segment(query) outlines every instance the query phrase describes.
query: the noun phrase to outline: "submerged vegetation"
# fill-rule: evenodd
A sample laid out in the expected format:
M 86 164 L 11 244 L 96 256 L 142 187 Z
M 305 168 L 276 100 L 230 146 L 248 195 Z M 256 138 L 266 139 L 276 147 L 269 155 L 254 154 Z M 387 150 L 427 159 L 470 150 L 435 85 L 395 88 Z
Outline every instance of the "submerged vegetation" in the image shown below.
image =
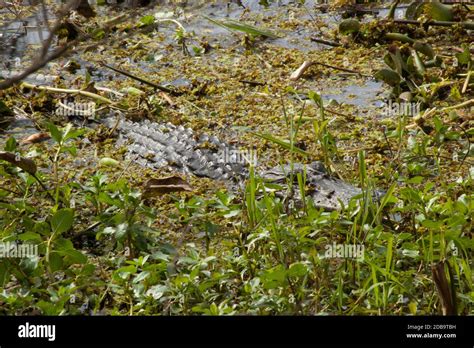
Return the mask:
M 93 14 L 78 9 L 67 16 L 53 38 L 58 48 L 84 34 L 87 40 L 75 43 L 74 51 L 47 64 L 41 72 L 53 80 L 39 83 L 37 74 L 0 90 L 0 257 L 0 314 L 103 314 L 126 315 L 188 314 L 223 315 L 241 314 L 370 315 L 474 314 L 473 225 L 473 84 L 472 6 L 392 2 L 358 6 L 346 1 L 335 1 L 328 5 L 299 1 L 212 2 L 194 7 L 152 4 L 134 9 L 127 17 L 120 6 L 95 5 Z M 133 121 L 167 122 L 217 136 L 244 149 L 255 149 L 259 163 L 247 167 L 249 175 L 239 186 L 179 172 L 170 168 L 153 169 L 140 165 L 142 159 L 130 155 L 115 130 L 100 121 L 113 112 Z M 326 212 L 311 200 L 305 171 L 283 184 L 268 183 L 258 169 L 287 164 L 306 163 L 320 160 L 331 175 L 360 187 L 363 191 L 340 209 Z M 36 45 L 21 51 L 21 61 L 4 69 L 27 68 Z M 37 254 L 18 258 L 12 253 L 28 243 L 37 246 Z M 0 16 L 3 25 L 18 10 L 29 11 L 18 4 Z M 200 147 L 213 148 L 211 140 Z M 47 3 L 53 13 L 58 5 Z M 407 11 L 401 20 L 398 10 Z

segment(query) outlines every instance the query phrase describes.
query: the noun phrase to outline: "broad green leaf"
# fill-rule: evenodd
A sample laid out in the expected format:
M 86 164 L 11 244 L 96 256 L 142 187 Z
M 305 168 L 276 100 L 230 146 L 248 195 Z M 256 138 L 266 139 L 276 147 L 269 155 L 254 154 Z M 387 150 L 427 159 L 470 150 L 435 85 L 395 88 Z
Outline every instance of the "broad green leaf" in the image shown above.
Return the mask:
M 84 254 L 77 250 L 73 249 L 69 249 L 58 253 L 63 256 L 65 261 L 69 264 L 83 264 L 87 263 L 87 258 Z
M 413 46 L 414 49 L 419 52 L 423 54 L 429 58 L 429 59 L 433 59 L 435 55 L 434 51 L 431 45 L 427 43 L 419 42 L 421 41 L 416 41 Z
M 133 95 L 137 96 L 145 93 L 144 91 L 134 87 L 131 86 L 126 88 L 121 89 L 121 92 L 131 95 Z
M 65 141 L 69 139 L 73 139 L 78 137 L 84 134 L 85 130 L 83 129 L 69 129 L 67 133 L 64 134 L 64 141 Z
M 40 235 L 37 233 L 30 231 L 28 231 L 19 235 L 18 234 L 18 239 L 24 241 L 36 240 L 41 242 L 42 240 L 41 235 Z
M 453 14 L 452 7 L 445 5 L 441 3 L 437 0 L 428 1 L 424 1 L 414 0 L 408 7 L 406 11 L 405 17 L 408 19 L 413 19 L 415 20 L 425 13 L 434 20 L 441 21 L 453 21 Z
M 414 60 L 414 64 L 417 70 L 420 75 L 424 75 L 425 71 L 426 71 L 425 66 L 419 55 L 417 51 L 413 51 Z
M 401 77 L 403 74 L 404 69 L 406 72 L 407 68 L 406 63 L 402 56 L 400 49 L 397 47 L 390 47 L 389 50 L 389 54 L 395 66 L 395 70 Z
M 51 136 L 57 143 L 61 143 L 62 142 L 62 138 L 63 136 L 61 131 L 52 123 L 48 123 L 48 125 L 47 125 L 50 132 Z
M 408 306 L 409 310 L 412 315 L 416 315 L 417 311 L 417 303 L 413 301 L 408 304 Z
M 284 284 L 286 280 L 287 273 L 284 267 L 285 266 L 280 265 L 264 272 L 261 277 L 262 283 L 263 281 L 264 288 L 269 289 L 275 288 L 284 285 Z
M 434 221 L 426 219 L 421 222 L 421 225 L 427 228 L 430 228 L 436 230 L 440 228 L 444 225 L 443 221 Z
M 406 10 L 405 14 L 405 18 L 407 19 L 411 19 L 415 20 L 421 15 L 422 9 L 422 7 L 425 5 L 419 0 L 414 0 L 414 1 L 410 3 Z
M 71 154 L 72 156 L 76 156 L 77 154 L 77 148 L 74 146 L 63 146 L 62 149 L 63 152 L 67 152 Z
M 136 267 L 133 265 L 129 265 L 120 268 L 115 271 L 117 274 L 121 274 L 125 275 L 132 274 L 136 273 Z
M 381 80 L 388 84 L 392 86 L 395 86 L 400 84 L 401 78 L 399 74 L 395 71 L 390 69 L 380 69 L 374 76 L 377 80 Z
M 443 4 L 441 3 L 437 0 L 431 0 L 430 2 L 426 4 L 428 11 L 429 15 L 435 20 L 440 21 L 452 21 L 453 19 L 453 12 L 451 7 Z
M 4 150 L 8 152 L 14 152 L 17 148 L 17 143 L 15 138 L 10 136 L 5 144 Z
M 115 229 L 115 238 L 119 241 L 123 240 L 126 237 L 128 229 L 128 223 L 121 223 L 123 224 L 119 224 Z
M 69 250 L 74 249 L 74 248 L 73 244 L 71 240 L 66 238 L 57 238 L 54 243 L 54 247 L 55 251 L 60 253 L 61 252 Z
M 8 264 L 5 262 L 0 262 L 0 287 L 2 287 L 8 282 L 10 277 L 10 273 L 8 268 Z
M 153 285 L 146 293 L 146 295 L 151 296 L 156 300 L 160 299 L 163 295 L 168 289 L 167 286 L 161 285 Z
M 139 283 L 146 279 L 147 278 L 151 275 L 151 273 L 147 271 L 144 271 L 140 273 L 133 279 L 133 283 Z
M 64 209 L 58 210 L 54 215 L 51 220 L 51 226 L 53 233 L 61 234 L 61 233 L 65 232 L 71 228 L 73 223 L 74 213 L 72 209 L 66 208 Z
M 155 19 L 156 18 L 152 15 L 146 15 L 140 18 L 140 22 L 141 24 L 146 26 L 151 25 L 154 23 Z
M 288 276 L 299 277 L 301 277 L 307 274 L 308 273 L 308 269 L 307 266 L 302 263 L 298 262 L 293 264 L 289 267 L 288 274 Z
M 52 273 L 53 272 L 63 269 L 63 260 L 62 256 L 58 253 L 54 251 L 50 253 L 49 258 L 49 267 Z
M 456 57 L 460 65 L 468 65 L 471 60 L 470 51 L 468 45 L 466 45 L 462 48 L 464 48 L 464 51 L 456 54 Z
M 36 307 L 40 309 L 43 315 L 57 315 L 60 313 L 60 309 L 56 307 L 58 306 L 57 305 L 53 303 L 41 300 L 37 302 Z

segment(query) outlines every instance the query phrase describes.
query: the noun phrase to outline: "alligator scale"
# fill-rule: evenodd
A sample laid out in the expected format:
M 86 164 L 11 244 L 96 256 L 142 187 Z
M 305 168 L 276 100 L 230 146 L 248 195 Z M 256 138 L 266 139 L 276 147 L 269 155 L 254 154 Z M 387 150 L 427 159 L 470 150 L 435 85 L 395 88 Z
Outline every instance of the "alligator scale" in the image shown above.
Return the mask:
M 249 173 L 245 164 L 236 163 L 222 153 L 235 153 L 236 148 L 224 142 L 220 141 L 217 137 L 204 134 L 196 137 L 192 129 L 174 125 L 170 123 L 160 124 L 146 120 L 140 123 L 122 119 L 118 122 L 112 117 L 105 120 L 106 125 L 117 130 L 119 134 L 117 145 L 127 145 L 128 151 L 128 158 L 141 165 L 153 168 L 166 168 L 188 174 L 236 183 L 244 182 Z M 362 193 L 361 189 L 329 175 L 321 162 L 316 161 L 308 165 L 298 164 L 280 166 L 257 172 L 264 181 L 275 183 L 286 187 L 291 176 L 297 185 L 297 173 L 305 174 L 308 192 L 314 203 L 315 207 L 327 210 L 339 210 L 342 204 L 346 206 L 353 197 Z M 202 147 L 206 143 L 210 143 L 213 147 Z

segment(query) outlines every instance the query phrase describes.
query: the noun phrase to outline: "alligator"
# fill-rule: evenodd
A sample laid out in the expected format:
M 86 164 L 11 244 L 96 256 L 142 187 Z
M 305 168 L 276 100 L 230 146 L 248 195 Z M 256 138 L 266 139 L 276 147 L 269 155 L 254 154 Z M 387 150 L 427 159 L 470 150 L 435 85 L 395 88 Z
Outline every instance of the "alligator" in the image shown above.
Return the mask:
M 147 120 L 136 122 L 121 118 L 118 122 L 114 116 L 104 119 L 105 125 L 116 130 L 118 134 L 117 146 L 127 146 L 127 158 L 143 166 L 154 168 L 165 168 L 183 173 L 234 183 L 244 183 L 249 175 L 249 164 L 242 161 L 237 161 L 234 155 L 238 153 L 238 148 L 220 140 L 216 136 L 204 134 L 197 136 L 192 129 L 174 125 L 170 123 L 158 123 Z M 340 210 L 343 206 L 347 206 L 352 198 L 361 194 L 362 190 L 344 181 L 331 176 L 321 162 L 315 161 L 307 165 L 296 163 L 278 166 L 268 169 L 257 170 L 257 175 L 266 182 L 281 185 L 282 190 L 276 193 L 283 198 L 292 179 L 297 188 L 298 172 L 305 178 L 305 193 L 311 197 L 315 207 L 330 211 L 335 210 Z M 301 201 L 299 189 L 295 189 L 292 197 L 297 201 Z M 376 191 L 373 197 L 378 200 L 384 193 L 380 191 Z

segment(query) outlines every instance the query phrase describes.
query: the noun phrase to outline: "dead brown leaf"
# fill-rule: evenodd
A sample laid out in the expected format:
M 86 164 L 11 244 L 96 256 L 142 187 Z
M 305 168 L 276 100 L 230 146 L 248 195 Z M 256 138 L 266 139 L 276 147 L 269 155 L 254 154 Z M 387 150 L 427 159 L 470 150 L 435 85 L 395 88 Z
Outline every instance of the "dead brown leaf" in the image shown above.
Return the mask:
M 193 188 L 183 179 L 179 176 L 174 175 L 168 177 L 156 179 L 151 179 L 145 184 L 144 195 L 147 197 L 166 194 L 172 192 L 193 191 Z
M 449 263 L 442 261 L 432 266 L 432 272 L 433 280 L 435 284 L 441 301 L 442 311 L 443 315 L 457 315 L 455 292 L 452 291 L 452 283 L 453 281 Z M 446 278 L 445 265 L 447 265 L 450 277 L 450 281 Z
M 32 144 L 37 143 L 50 139 L 50 135 L 48 133 L 40 132 L 41 133 L 36 133 L 29 136 L 21 140 L 20 144 Z

